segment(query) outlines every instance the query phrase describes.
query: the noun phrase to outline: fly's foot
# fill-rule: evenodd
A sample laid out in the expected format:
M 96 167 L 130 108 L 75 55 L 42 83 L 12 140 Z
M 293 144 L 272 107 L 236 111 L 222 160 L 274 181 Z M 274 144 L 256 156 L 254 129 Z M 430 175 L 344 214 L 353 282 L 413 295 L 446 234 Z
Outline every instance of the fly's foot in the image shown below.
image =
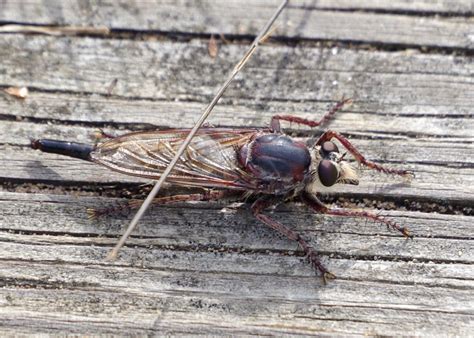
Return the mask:
M 410 232 L 408 228 L 404 226 L 401 226 L 395 222 L 391 220 L 389 220 L 382 216 L 379 216 L 379 217 L 381 221 L 386 223 L 386 224 L 389 229 L 391 228 L 400 232 L 402 235 L 408 239 L 409 238 L 413 238 L 413 236 Z
M 330 272 L 325 272 L 322 276 L 323 282 L 326 286 L 329 279 L 330 280 L 336 279 L 336 276 Z
M 414 178 L 415 180 L 415 173 L 413 171 L 407 170 L 403 170 L 403 173 L 402 171 L 401 175 L 409 184 Z
M 323 280 L 323 282 L 326 286 L 328 280 L 331 279 L 335 279 L 336 277 L 333 273 L 329 272 L 319 259 L 317 254 L 315 250 L 309 247 L 304 248 L 306 255 L 310 263 L 313 267 L 316 270 L 320 272 Z
M 336 215 L 351 216 L 363 217 L 386 225 L 388 230 L 392 229 L 397 231 L 401 233 L 404 237 L 409 238 L 413 238 L 413 235 L 410 233 L 408 228 L 400 225 L 396 222 L 390 219 L 389 219 L 382 215 L 369 212 L 362 210 L 336 210 L 332 209 L 325 213 L 327 213 Z
M 414 237 L 410 232 L 408 228 L 406 227 L 401 227 L 400 230 L 403 235 L 408 239 L 413 239 Z
M 409 170 L 399 169 L 388 167 L 383 166 L 370 162 L 368 166 L 369 168 L 377 170 L 388 175 L 400 176 L 400 177 L 408 183 L 410 183 L 414 178 L 415 180 L 415 175 L 414 171 Z

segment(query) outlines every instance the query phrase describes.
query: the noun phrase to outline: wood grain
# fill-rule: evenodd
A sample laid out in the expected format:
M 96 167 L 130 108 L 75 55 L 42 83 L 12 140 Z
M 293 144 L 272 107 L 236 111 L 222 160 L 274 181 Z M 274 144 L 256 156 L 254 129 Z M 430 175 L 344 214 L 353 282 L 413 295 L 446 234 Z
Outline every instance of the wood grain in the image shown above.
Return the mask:
M 227 99 L 252 100 L 254 105 L 262 102 L 287 100 L 295 103 L 308 101 L 337 100 L 344 94 L 364 104 L 363 110 L 378 111 L 381 102 L 394 114 L 416 114 L 416 108 L 440 107 L 432 110 L 445 115 L 462 113 L 457 109 L 469 109 L 473 96 L 472 90 L 474 66 L 467 58 L 437 55 L 427 55 L 408 52 L 376 52 L 347 50 L 339 48 L 326 49 L 312 48 L 289 48 L 269 45 L 263 47 L 225 95 Z M 112 82 L 117 79 L 113 94 L 131 99 L 149 99 L 171 101 L 177 100 L 208 101 L 220 83 L 219 78 L 225 75 L 245 50 L 245 46 L 233 45 L 223 45 L 219 50 L 219 57 L 215 60 L 208 55 L 206 41 L 194 41 L 190 43 L 152 42 L 84 38 L 5 35 L 0 49 L 2 80 L 1 85 L 11 84 L 20 85 L 27 83 L 29 87 L 50 91 L 57 90 L 106 95 Z M 423 114 L 431 113 L 424 109 Z M 38 72 L 38 67 L 44 71 Z
M 114 242 L 113 236 L 120 234 L 120 218 L 92 224 L 85 217 L 84 206 L 112 203 L 109 199 L 79 198 L 67 196 L 2 193 L 0 201 L 12 233 L 2 233 L 0 255 L 4 287 L 1 293 L 5 300 L 3 321 L 12 320 L 13 314 L 24 316 L 44 325 L 51 325 L 58 330 L 66 330 L 60 322 L 63 315 L 73 323 L 73 332 L 88 332 L 92 329 L 102 332 L 186 332 L 309 333 L 323 332 L 364 334 L 371 332 L 369 328 L 390 328 L 391 332 L 401 332 L 397 325 L 392 328 L 383 318 L 402 321 L 410 314 L 425 322 L 436 319 L 450 332 L 466 335 L 472 315 L 472 302 L 469 296 L 472 289 L 472 264 L 474 257 L 464 233 L 470 226 L 470 217 L 400 212 L 390 212 L 390 216 L 410 223 L 419 236 L 414 241 L 406 241 L 376 225 L 352 219 L 332 219 L 286 208 L 276 212 L 275 218 L 293 224 L 319 247 L 330 267 L 338 276 L 338 280 L 323 287 L 302 258 L 294 255 L 295 246 L 254 221 L 245 209 L 227 215 L 222 223 L 221 203 L 200 203 L 193 206 L 159 208 L 148 214 L 137 233 L 122 252 L 120 260 L 113 264 L 103 262 L 103 258 Z M 419 322 L 409 321 L 404 329 L 419 329 Z M 224 316 L 219 324 L 213 323 L 216 316 Z M 25 325 L 24 330 L 37 329 L 34 325 Z M 37 221 L 33 224 L 26 218 L 25 214 Z M 43 313 L 52 306 L 56 311 Z M 137 322 L 130 321 L 130 316 L 136 317 Z M 269 327 L 268 321 L 276 323 Z
M 347 1 L 311 1 L 306 0 L 292 2 L 278 22 L 279 28 L 276 35 L 292 38 L 335 40 L 389 44 L 460 48 L 472 48 L 474 44 L 471 17 L 463 17 L 453 20 L 448 17 L 402 15 L 398 12 L 406 13 L 414 10 L 421 14 L 426 12 L 454 14 L 472 14 L 473 8 L 472 2 L 465 0 L 456 2 L 447 0 L 434 3 L 430 1 L 403 1 L 391 2 L 387 0 L 374 2 L 366 1 L 351 2 Z M 279 2 L 275 0 L 267 1 L 201 1 L 197 3 L 182 1 L 167 1 L 131 3 L 127 1 L 111 1 L 98 4 L 80 1 L 64 3 L 60 1 L 30 1 L 23 3 L 12 0 L 4 1 L 0 20 L 47 25 L 71 25 L 106 26 L 110 28 L 140 31 L 155 30 L 173 32 L 185 32 L 211 34 L 252 34 L 264 25 L 266 18 L 270 17 Z M 370 11 L 382 10 L 394 13 L 373 15 Z
M 321 252 L 322 260 L 338 278 L 324 286 L 296 246 L 252 218 L 248 203 L 235 205 L 234 201 L 202 202 L 151 208 L 115 263 L 103 260 L 132 216 L 117 215 L 97 220 L 89 220 L 85 209 L 122 205 L 126 199 L 110 197 L 129 194 L 144 181 L 118 174 L 92 164 L 29 149 L 30 139 L 41 137 L 92 143 L 98 127 L 117 134 L 144 128 L 191 127 L 227 73 L 243 53 L 246 44 L 272 10 L 276 1 L 162 1 L 150 2 L 18 1 L 0 0 L 0 24 L 108 26 L 113 33 L 99 36 L 47 36 L 31 34 L 0 34 L 0 88 L 27 86 L 31 94 L 23 101 L 0 92 L 0 299 L 0 333 L 5 334 L 80 334 L 161 335 L 165 334 L 288 335 L 364 335 L 469 336 L 474 329 L 473 216 L 474 195 L 473 40 L 472 1 L 384 0 L 293 1 L 280 22 L 275 39 L 264 44 L 218 104 L 209 122 L 221 126 L 267 126 L 272 115 L 281 113 L 316 119 L 345 94 L 355 101 L 325 127 L 344 133 L 368 158 L 390 166 L 415 170 L 417 177 L 411 182 L 363 170 L 360 186 L 337 186 L 330 195 L 341 205 L 363 207 L 409 227 L 416 239 L 408 240 L 378 224 L 359 219 L 316 215 L 297 203 L 284 204 L 267 214 L 296 230 Z M 323 132 L 293 125 L 285 125 L 295 137 L 304 138 Z M 207 53 L 210 33 L 218 40 L 215 59 Z M 229 38 L 226 43 L 219 38 L 220 32 Z

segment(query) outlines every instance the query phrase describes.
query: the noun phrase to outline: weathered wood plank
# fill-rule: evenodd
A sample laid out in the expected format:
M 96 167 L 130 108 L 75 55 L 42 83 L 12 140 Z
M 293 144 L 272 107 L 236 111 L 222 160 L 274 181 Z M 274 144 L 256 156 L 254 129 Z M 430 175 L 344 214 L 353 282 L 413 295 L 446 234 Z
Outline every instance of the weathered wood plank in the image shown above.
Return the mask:
M 117 29 L 138 30 L 157 30 L 162 31 L 225 34 L 255 34 L 258 29 L 263 26 L 265 18 L 269 17 L 279 1 L 228 1 L 224 2 L 202 1 L 198 3 L 169 1 L 130 3 L 126 1 L 116 2 L 104 2 L 99 5 L 80 1 L 65 4 L 59 1 L 50 2 L 38 1 L 29 2 L 3 1 L 3 9 L 0 21 L 41 24 L 98 25 Z M 416 45 L 421 45 L 464 48 L 472 48 L 474 44 L 471 18 L 460 17 L 455 20 L 442 17 L 421 17 L 391 14 L 379 14 L 359 12 L 358 10 L 415 11 L 432 11 L 464 14 L 473 10 L 472 2 L 462 1 L 453 6 L 451 1 L 436 3 L 400 1 L 387 6 L 388 1 L 369 4 L 369 1 L 360 1 L 349 5 L 345 2 L 326 2 L 302 1 L 291 4 L 279 22 L 281 27 L 276 34 L 287 37 L 296 37 L 311 39 L 326 39 Z M 351 11 L 321 10 L 328 7 L 332 9 L 345 9 Z
M 10 216 L 12 221 L 6 224 L 10 230 L 38 233 L 39 232 L 89 236 L 90 235 L 116 235 L 120 233 L 119 227 L 123 224 L 123 219 L 120 215 L 95 222 L 87 219 L 86 208 L 93 207 L 106 207 L 114 205 L 124 200 L 114 198 L 79 196 L 1 192 L 0 197 L 0 202 L 6 215 Z M 235 223 L 210 222 L 210 217 L 219 218 L 226 218 L 227 214 L 223 209 L 229 206 L 230 201 L 206 203 L 189 203 L 156 207 L 153 216 L 146 216 L 141 235 L 157 236 L 163 229 L 156 226 L 158 219 L 169 223 L 168 227 L 175 227 L 177 232 L 181 223 L 187 224 L 183 230 L 190 232 L 199 227 L 208 229 L 212 227 L 224 234 L 227 228 L 235 232 L 234 228 L 250 228 L 249 224 L 256 222 L 245 207 L 238 208 L 229 207 L 229 216 Z M 316 231 L 351 233 L 350 229 L 358 228 L 356 233 L 368 235 L 383 234 L 398 237 L 398 234 L 392 233 L 377 225 L 350 218 L 317 215 L 293 203 L 286 207 L 282 205 L 275 212 L 287 222 L 299 224 L 301 231 Z M 402 211 L 384 211 L 387 216 L 399 219 L 403 223 L 410 224 L 417 236 L 423 238 L 434 238 L 432 237 L 459 239 L 471 238 L 471 218 L 463 215 L 451 215 Z M 183 237 L 180 241 L 186 241 L 187 234 L 178 232 L 173 235 L 163 236 L 176 238 Z M 32 214 L 37 219 L 45 221 L 32 223 L 22 216 Z M 214 216 L 207 216 L 202 219 L 198 216 L 203 209 L 212 212 Z M 206 237 L 201 230 L 195 230 L 194 236 L 200 236 L 201 240 Z M 248 235 L 249 240 L 254 241 L 255 235 Z M 238 216 L 231 213 L 235 209 Z M 289 244 L 286 240 L 282 240 L 285 244 Z M 245 219 L 239 218 L 246 214 Z M 159 211 L 165 210 L 166 214 Z M 232 241 L 237 243 L 239 239 Z M 105 226 L 110 223 L 111 227 Z
M 225 126 L 265 126 L 274 113 L 290 113 L 315 119 L 343 94 L 354 97 L 356 103 L 341 113 L 328 127 L 344 132 L 371 159 L 399 167 L 409 167 L 418 173 L 412 184 L 364 171 L 361 186 L 336 189 L 336 193 L 356 198 L 356 203 L 392 208 L 413 198 L 412 210 L 426 209 L 420 203 L 446 206 L 446 214 L 397 210 L 380 213 L 410 228 L 417 238 L 410 242 L 382 226 L 358 219 L 334 218 L 311 213 L 301 206 L 289 204 L 268 213 L 303 234 L 322 254 L 323 261 L 339 278 L 324 287 L 295 245 L 277 235 L 252 218 L 247 205 L 229 208 L 226 202 L 185 204 L 151 209 L 115 263 L 103 260 L 128 221 L 123 215 L 89 222 L 85 208 L 110 206 L 125 200 L 83 196 L 98 194 L 100 189 L 67 192 L 68 186 L 122 184 L 138 181 L 89 164 L 28 149 L 29 138 L 48 137 L 90 143 L 92 133 L 97 127 L 136 129 L 134 124 L 163 127 L 189 127 L 245 48 L 238 44 L 219 44 L 217 59 L 209 57 L 205 39 L 152 41 L 157 30 L 164 38 L 172 30 L 188 38 L 216 32 L 243 37 L 254 34 L 276 2 L 212 2 L 112 2 L 0 1 L 0 21 L 27 24 L 103 25 L 143 33 L 148 42 L 113 34 L 103 38 L 51 37 L 18 34 L 0 35 L 0 86 L 27 85 L 31 93 L 24 102 L 0 94 L 0 181 L 14 193 L 0 191 L 0 303 L 0 333 L 149 334 L 180 333 L 270 335 L 294 334 L 343 335 L 468 335 L 474 330 L 472 224 L 474 185 L 473 65 L 468 56 L 445 54 L 441 47 L 472 50 L 472 1 L 426 1 L 294 1 L 276 35 L 321 39 L 374 43 L 373 49 L 319 47 L 313 40 L 304 46 L 284 46 L 282 42 L 264 45 L 218 106 L 210 123 Z M 440 53 L 376 50 L 378 46 L 435 46 Z M 65 195 L 18 193 L 30 189 L 39 192 L 44 181 L 54 184 L 47 189 Z M 310 135 L 314 132 L 301 127 L 299 135 Z
M 290 332 L 313 334 L 330 330 L 335 333 L 376 333 L 391 327 L 390 323 L 407 321 L 403 328 L 397 325 L 393 332 L 400 330 L 420 330 L 426 326 L 429 331 L 441 325 L 446 333 L 461 334 L 471 329 L 470 322 L 473 316 L 469 312 L 469 293 L 461 289 L 448 290 L 440 288 L 435 290 L 421 286 L 355 282 L 341 280 L 322 291 L 312 283 L 312 278 L 301 279 L 296 283 L 289 277 L 276 277 L 261 275 L 239 275 L 240 283 L 235 283 L 231 274 L 223 280 L 212 273 L 164 271 L 149 269 L 130 269 L 96 266 L 92 265 L 87 270 L 87 282 L 83 282 L 85 269 L 65 264 L 56 264 L 57 270 L 48 281 L 44 273 L 50 274 L 51 264 L 34 264 L 38 271 L 33 270 L 25 284 L 38 285 L 37 289 L 26 289 L 14 294 L 7 288 L 2 289 L 2 295 L 10 301 L 6 308 L 20 314 L 25 307 L 36 311 L 35 322 L 52 322 L 52 328 L 62 328 L 55 321 L 57 314 L 51 304 L 67 304 L 63 311 L 72 317 L 72 327 L 76 330 L 90 330 L 97 327 L 99 332 L 117 329 L 148 331 L 156 330 L 214 332 L 258 332 L 262 334 Z M 5 273 L 13 278 L 19 275 L 20 263 L 12 263 Z M 57 286 L 62 284 L 64 288 L 42 289 L 40 284 Z M 384 302 L 386 291 L 392 295 L 393 303 Z M 215 315 L 223 316 L 220 326 L 215 324 Z M 422 318 L 422 323 L 406 319 L 414 316 Z M 8 323 L 2 315 L 6 327 L 15 325 L 17 319 Z M 407 299 L 412 299 L 410 306 L 399 305 Z M 130 315 L 141 323 L 141 327 L 131 322 Z M 263 290 L 263 295 L 254 294 L 255 289 Z M 137 317 L 132 314 L 138 311 L 144 315 Z M 289 300 L 286 292 L 290 292 L 294 296 Z M 142 281 L 154 281 L 144 286 Z M 197 327 L 192 324 L 196 321 L 201 324 Z M 392 318 L 389 323 L 383 318 Z M 28 324 L 21 327 L 29 330 Z M 419 298 L 424 294 L 431 297 Z M 264 288 L 256 287 L 260 283 Z M 353 312 L 357 308 L 357 317 Z
M 0 95 L 0 109 L 2 115 L 11 119 L 33 118 L 37 121 L 53 123 L 58 123 L 58 129 L 64 123 L 84 124 L 102 126 L 106 124 L 137 129 L 136 125 L 147 125 L 159 128 L 172 127 L 190 127 L 207 105 L 203 102 L 158 101 L 143 99 L 132 99 L 91 95 L 39 92 L 32 91 L 25 101 L 14 100 L 4 95 Z M 441 137 L 464 142 L 472 140 L 473 118 L 467 106 L 426 105 L 414 103 L 410 106 L 406 106 L 362 99 L 341 111 L 337 115 L 326 127 L 338 131 L 366 137 L 382 137 L 381 130 L 387 138 L 403 137 L 402 135 L 415 136 L 419 138 Z M 308 101 L 283 103 L 276 100 L 265 101 L 248 99 L 231 99 L 216 107 L 209 119 L 210 123 L 217 126 L 256 127 L 267 127 L 274 114 L 291 114 L 312 119 L 319 119 L 329 108 L 332 104 L 320 101 Z M 307 128 L 293 124 L 291 127 L 303 130 Z M 290 126 L 282 122 L 286 127 Z
M 380 333 L 385 331 L 433 329 L 437 327 L 450 334 L 463 334 L 472 330 L 472 288 L 474 276 L 470 265 L 474 259 L 465 236 L 470 227 L 470 217 L 400 212 L 389 213 L 394 219 L 409 220 L 420 237 L 412 241 L 401 240 L 381 227 L 351 219 L 335 219 L 282 209 L 274 215 L 283 222 L 291 223 L 323 251 L 329 266 L 340 277 L 327 286 L 321 286 L 310 267 L 292 253 L 294 246 L 251 219 L 248 210 L 226 215 L 224 224 L 219 210 L 225 203 L 198 203 L 185 208 L 167 207 L 151 211 L 117 263 L 105 263 L 103 258 L 113 243 L 111 236 L 120 232 L 113 218 L 106 220 L 107 226 L 92 223 L 85 218 L 84 207 L 89 204 L 111 203 L 110 199 L 47 195 L 0 193 L 0 206 L 8 217 L 0 220 L 0 228 L 16 232 L 1 234 L 0 261 L 3 288 L 0 296 L 4 301 L 1 319 L 4 328 L 14 328 L 21 318 L 29 318 L 28 324 L 21 327 L 22 332 L 33 330 L 66 330 L 70 332 L 137 332 L 235 332 L 268 334 L 275 333 Z M 390 324 L 417 317 L 402 328 Z M 409 250 L 411 262 L 399 262 Z M 216 315 L 223 316 L 219 326 L 214 321 Z M 70 327 L 62 325 L 65 314 Z M 24 270 L 26 260 L 31 268 Z M 437 251 L 441 257 L 431 257 Z
M 474 260 L 473 252 L 469 249 L 469 239 L 466 233 L 470 219 L 466 216 L 451 216 L 410 212 L 387 212 L 396 220 L 410 225 L 413 232 L 417 234 L 416 240 L 408 241 L 397 233 L 388 231 L 382 226 L 352 218 L 321 216 L 301 208 L 287 207 L 274 213 L 274 217 L 278 219 L 310 237 L 314 236 L 313 241 L 321 251 L 336 256 L 376 256 L 390 260 L 411 259 L 445 261 L 469 263 Z M 255 220 L 246 207 L 225 213 L 218 211 L 228 203 L 188 204 L 188 208 L 174 207 L 157 207 L 144 221 L 143 225 L 130 242 L 131 248 L 135 245 L 145 248 L 149 245 L 164 247 L 177 246 L 189 251 L 194 246 L 222 247 L 231 251 L 236 250 L 244 243 L 246 249 L 261 252 L 270 251 L 293 250 L 297 247 L 285 238 L 277 239 L 272 230 L 266 228 Z M 15 242 L 22 237 L 21 232 L 31 232 L 28 236 L 29 243 L 34 245 L 86 245 L 111 246 L 115 241 L 111 236 L 117 236 L 122 230 L 116 226 L 124 221 L 121 217 L 101 220 L 97 222 L 89 220 L 86 213 L 86 207 L 102 205 L 113 205 L 119 201 L 112 199 L 46 195 L 38 195 L 32 199 L 26 194 L 2 193 L 1 205 L 10 219 L 1 226 L 21 234 L 2 233 L 1 237 L 4 242 Z M 31 215 L 33 219 L 45 220 L 36 224 L 28 223 L 23 215 Z M 18 254 L 24 258 L 37 259 L 27 250 Z M 42 236 L 42 232 L 52 234 L 57 236 Z M 59 259 L 59 251 L 51 259 Z M 3 256 L 11 250 L 4 249 Z M 111 227 L 100 229 L 110 223 Z M 40 260 L 47 258 L 35 256 Z M 365 238 L 370 237 L 370 244 Z M 20 215 L 17 210 L 23 210 Z
M 241 8 L 258 8 L 275 6 L 276 1 L 272 0 L 237 1 L 233 0 L 224 3 L 216 1 L 203 1 L 198 5 L 192 2 L 178 1 L 167 1 L 163 0 L 151 2 L 145 2 L 140 4 L 127 2 L 122 0 L 110 2 L 104 1 L 98 4 L 69 1 L 67 5 L 57 0 L 48 1 L 38 0 L 23 2 L 8 0 L 3 0 L 0 20 L 39 24 L 81 24 L 79 12 L 83 20 L 87 19 L 89 24 L 101 24 L 99 20 L 105 16 L 110 16 L 131 17 L 126 11 L 134 9 L 133 15 L 137 21 L 142 17 L 150 16 L 158 10 L 172 6 L 190 9 L 194 6 L 204 8 L 213 6 L 225 10 L 226 6 L 236 8 L 239 4 Z M 320 0 L 316 2 L 311 0 L 292 0 L 288 7 L 311 9 L 359 10 L 373 11 L 382 10 L 388 12 L 392 11 L 419 14 L 434 13 L 441 14 L 445 13 L 453 15 L 457 14 L 462 15 L 468 14 L 474 10 L 474 4 L 468 0 L 440 0 L 435 2 L 431 0 L 399 0 L 395 1 L 385 0 Z M 149 24 L 159 25 L 158 21 Z M 124 20 L 117 17 L 115 20 Z
M 290 49 L 286 47 L 268 46 L 261 49 L 255 59 L 249 65 L 243 79 L 238 79 L 229 89 L 225 97 L 239 100 L 248 99 L 266 102 L 270 101 L 325 101 L 339 99 L 343 94 L 353 98 L 371 111 L 379 111 L 381 102 L 389 107 L 388 111 L 397 114 L 431 114 L 439 106 L 443 115 L 467 113 L 473 99 L 474 67 L 467 59 L 438 56 L 409 55 L 402 53 L 370 52 L 333 49 L 318 50 L 313 48 Z M 209 58 L 206 43 L 201 41 L 185 44 L 165 42 L 142 42 L 122 40 L 108 40 L 84 38 L 55 38 L 39 36 L 24 37 L 14 34 L 0 38 L 0 56 L 3 62 L 0 66 L 2 74 L 0 85 L 24 85 L 41 90 L 82 92 L 107 95 L 112 81 L 117 80 L 113 94 L 131 99 L 190 100 L 207 102 L 224 75 L 243 52 L 245 47 L 233 45 L 222 46 L 218 59 Z
M 412 332 L 421 331 L 434 334 L 436 327 L 443 327 L 444 332 L 461 335 L 469 333 L 472 316 L 461 313 L 455 313 L 437 305 L 468 298 L 468 293 L 460 291 L 435 293 L 426 288 L 414 286 L 404 287 L 380 284 L 342 283 L 340 288 L 333 290 L 332 294 L 345 290 L 341 296 L 355 301 L 340 300 L 331 302 L 331 295 L 320 296 L 319 289 L 307 283 L 298 283 L 290 292 L 299 291 L 312 295 L 309 302 L 296 298 L 288 300 L 286 296 L 271 295 L 271 291 L 261 300 L 255 303 L 256 297 L 248 293 L 246 297 L 222 296 L 212 291 L 208 293 L 196 292 L 192 286 L 168 287 L 167 292 L 144 291 L 112 292 L 108 289 L 103 292 L 83 290 L 41 290 L 24 290 L 13 294 L 7 289 L 1 291 L 13 306 L 6 306 L 2 312 L 2 327 L 20 327 L 22 331 L 39 330 L 62 330 L 72 332 L 116 333 L 120 332 L 145 333 L 241 333 L 266 335 L 273 334 L 340 334 L 373 335 L 394 328 L 391 332 L 402 334 L 408 330 Z M 171 276 L 161 273 L 136 274 L 136 276 L 157 281 L 162 288 L 170 283 L 177 285 L 181 283 L 186 285 L 199 284 L 217 284 L 199 274 L 187 279 L 185 275 L 175 273 Z M 237 292 L 254 289 L 259 284 L 271 290 L 280 290 L 281 286 L 293 282 L 285 278 L 246 278 L 242 274 L 239 278 L 247 282 Z M 408 298 L 417 299 L 424 291 L 438 297 L 430 302 L 416 304 L 409 307 L 401 307 L 397 304 Z M 368 303 L 354 296 L 361 291 L 369 291 L 374 300 Z M 388 304 L 382 301 L 385 291 L 393 295 L 394 303 Z M 51 309 L 51 304 L 66 304 L 63 311 L 59 313 Z M 422 318 L 423 323 L 407 319 L 415 316 Z M 109 270 L 109 276 L 122 276 Z M 228 284 L 232 283 L 232 278 L 222 281 Z M 32 326 L 30 318 L 40 327 Z M 25 308 L 35 310 L 24 313 Z M 135 278 L 126 281 L 133 284 Z M 352 312 L 357 308 L 357 316 Z M 66 312 L 67 326 L 64 318 Z M 397 324 L 406 321 L 404 325 Z

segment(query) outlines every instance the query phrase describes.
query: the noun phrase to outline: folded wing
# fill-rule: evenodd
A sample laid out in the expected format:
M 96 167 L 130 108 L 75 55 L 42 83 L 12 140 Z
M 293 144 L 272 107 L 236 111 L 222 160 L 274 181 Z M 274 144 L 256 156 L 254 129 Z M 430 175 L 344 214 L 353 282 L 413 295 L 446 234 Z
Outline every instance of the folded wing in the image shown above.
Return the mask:
M 259 131 L 252 129 L 203 128 L 199 130 L 167 179 L 169 183 L 185 186 L 250 190 L 257 190 L 259 185 L 257 180 L 239 167 L 237 156 L 238 150 L 252 138 Z M 91 155 L 92 161 L 103 165 L 115 171 L 130 175 L 154 179 L 158 179 L 169 164 L 189 132 L 189 129 L 169 129 L 171 130 L 140 132 L 127 134 L 107 141 L 98 145 Z

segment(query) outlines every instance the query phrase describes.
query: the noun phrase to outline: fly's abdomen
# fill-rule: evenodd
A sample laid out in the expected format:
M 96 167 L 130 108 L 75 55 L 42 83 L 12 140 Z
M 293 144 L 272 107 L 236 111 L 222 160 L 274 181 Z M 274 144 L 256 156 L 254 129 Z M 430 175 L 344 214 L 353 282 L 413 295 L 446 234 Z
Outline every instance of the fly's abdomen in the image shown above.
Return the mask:
M 287 136 L 279 134 L 265 134 L 255 138 L 255 139 L 241 148 L 239 152 L 239 162 L 247 171 L 263 181 L 276 181 L 297 183 L 302 181 L 308 171 L 311 161 L 311 157 L 308 149 L 304 143 L 298 142 L 293 140 Z
M 89 161 L 91 160 L 90 155 L 94 148 L 93 146 L 86 144 L 47 139 L 36 139 L 31 141 L 31 147 L 34 149 L 38 149 L 42 151 L 42 152 L 59 154 L 71 157 Z

